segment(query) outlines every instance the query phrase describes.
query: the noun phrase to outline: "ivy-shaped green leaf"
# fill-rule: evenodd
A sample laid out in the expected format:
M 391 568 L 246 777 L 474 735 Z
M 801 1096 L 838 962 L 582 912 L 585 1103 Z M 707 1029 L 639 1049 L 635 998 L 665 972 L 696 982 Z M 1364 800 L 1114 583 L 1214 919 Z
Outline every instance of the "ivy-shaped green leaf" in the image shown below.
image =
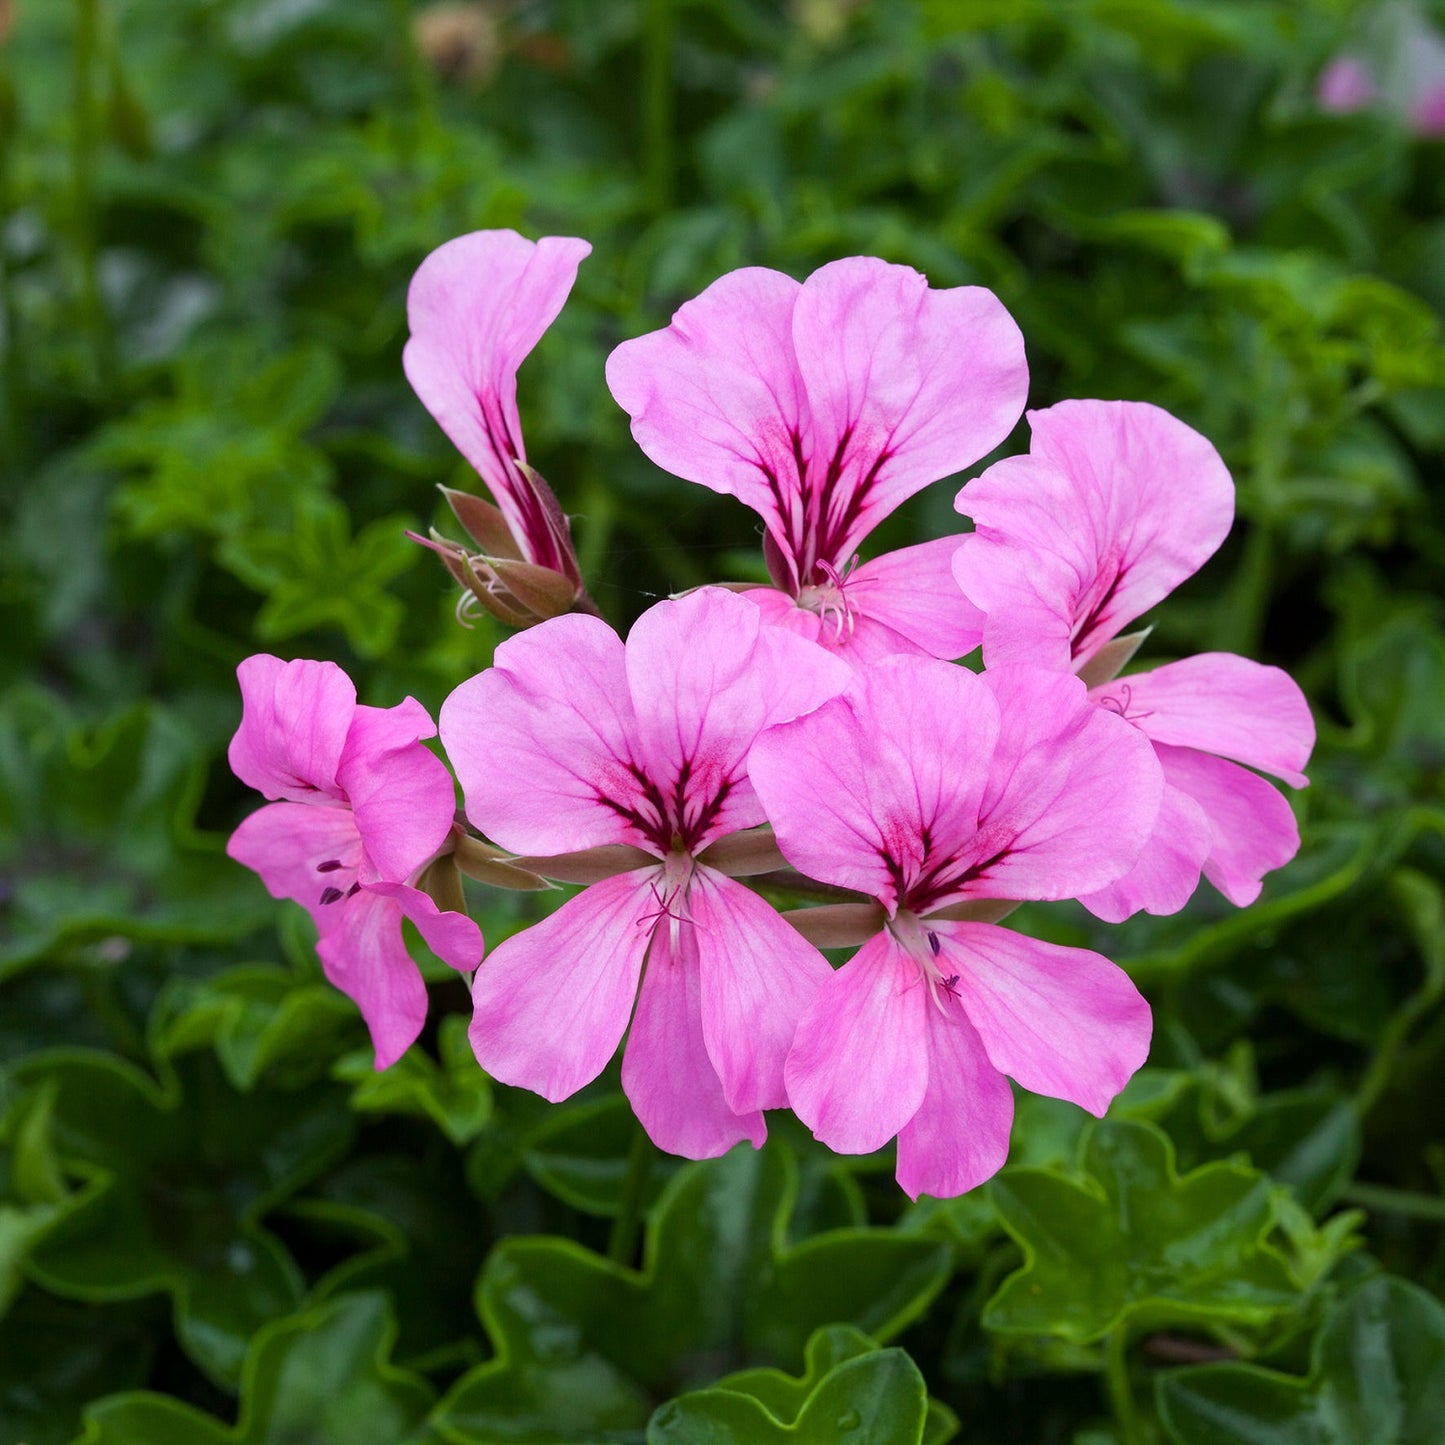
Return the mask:
M 846 1434 L 849 1443 L 921 1440 L 922 1445 L 941 1445 L 956 1434 L 959 1422 L 947 1406 L 928 1398 L 920 1433 L 912 1433 L 915 1398 L 908 1357 L 898 1348 L 881 1352 L 875 1342 L 849 1325 L 830 1325 L 814 1333 L 806 1347 L 806 1372 L 799 1378 L 768 1367 L 744 1371 L 725 1377 L 707 1390 L 689 1393 L 659 1408 L 648 1425 L 648 1445 L 670 1445 L 693 1441 L 746 1442 L 755 1439 L 835 1440 Z M 880 1354 L 900 1357 L 883 1368 L 845 1373 L 842 1367 L 865 1356 L 876 1360 Z M 734 1403 L 737 1398 L 758 1406 L 756 1412 Z M 857 1420 L 845 1429 L 842 1421 Z
M 150 1046 L 155 1057 L 166 1058 L 202 1047 L 212 1047 L 232 1087 L 245 1093 L 264 1080 L 285 1084 L 305 1082 L 324 1072 L 338 1051 L 361 1033 L 356 1007 L 322 977 L 318 968 L 308 977 L 274 965 L 243 965 L 204 979 L 180 978 L 172 979 L 157 1001 L 150 1018 Z
M 1256 1099 L 1241 1117 L 1224 1121 L 1211 1118 L 1197 1105 L 1192 1119 L 1181 1119 L 1177 1129 L 1171 1119 L 1170 1132 L 1186 1165 L 1214 1157 L 1243 1153 L 1251 1164 L 1292 1189 L 1305 1207 L 1318 1214 L 1335 1201 L 1352 1176 L 1359 1157 L 1361 1131 L 1358 1111 L 1349 1099 L 1327 1088 L 1284 1091 Z
M 1094 1120 L 1082 1109 L 1071 1102 L 1018 1091 L 1010 1140 L 1009 1160 L 1012 1168 L 1029 1167 L 1067 1171 L 1075 1168 L 1086 1134 Z M 905 1211 L 899 1227 L 906 1232 L 948 1239 L 953 1244 L 960 1266 L 976 1265 L 984 1248 L 1003 1230 L 991 1191 L 979 1188 L 949 1199 L 921 1198 Z M 1110 1107 L 1110 1118 L 1155 1120 L 1175 1106 L 1181 1096 L 1191 1094 L 1192 1077 L 1179 1071 L 1145 1067 L 1136 1073 Z
M 579 1102 L 564 1110 L 549 1110 L 527 1129 L 522 1160 L 529 1175 L 549 1193 L 585 1213 L 611 1217 L 618 1213 L 626 1187 L 629 1153 L 639 1126 L 627 1100 L 620 1091 Z M 660 1157 L 648 1172 L 647 1204 L 654 1203 L 666 1176 Z
M 345 1291 L 384 1289 L 391 1299 L 399 1327 L 397 1359 L 415 1369 L 467 1369 L 481 1358 L 473 1299 L 475 1282 L 494 1237 L 491 1214 L 468 1190 L 459 1156 L 454 1150 L 426 1147 L 419 1158 L 410 1153 L 352 1156 L 285 1209 L 294 1235 L 301 1230 L 305 1242 L 315 1241 L 333 1258 L 340 1246 L 348 1256 L 318 1282 L 312 1296 L 320 1300 Z
M 1248 1364 L 1205 1365 L 1172 1372 L 1157 1383 L 1161 1415 L 1175 1445 L 1436 1445 L 1445 1438 L 1445 1307 L 1413 1284 L 1387 1277 L 1370 1280 L 1334 1307 L 1316 1338 L 1307 1380 Z
M 535 1442 L 570 1442 L 643 1426 L 657 1404 L 693 1385 L 709 1382 L 729 1367 L 754 1362 L 800 1367 L 808 1334 L 826 1322 L 847 1322 L 885 1341 L 923 1311 L 950 1273 L 948 1246 L 879 1229 L 841 1228 L 790 1246 L 784 1241 L 797 1189 L 797 1165 L 776 1142 L 761 1152 L 739 1147 L 723 1158 L 683 1169 L 669 1184 L 650 1222 L 642 1271 L 625 1268 L 563 1239 L 504 1239 L 489 1256 L 478 1287 L 478 1306 L 497 1356 L 462 1379 L 438 1407 L 434 1423 L 450 1441 L 471 1442 L 496 1438 Z
M 4 1314 L 22 1285 L 21 1268 L 33 1239 L 39 1236 L 67 1195 L 50 1139 L 50 1125 L 55 1099 L 54 1090 L 43 1088 L 31 1097 L 11 1104 L 0 1118 L 0 1317 Z
M 191 825 L 206 769 L 196 739 L 176 717 L 152 703 L 135 706 L 98 728 L 78 724 L 59 701 L 39 689 L 20 688 L 0 700 L 0 865 L 8 890 L 0 914 L 0 974 L 29 962 L 73 939 L 155 939 L 190 943 L 225 940 L 261 924 L 269 909 L 265 892 L 223 855 L 221 839 L 195 833 Z
M 415 562 L 421 550 L 404 536 L 410 519 L 397 515 L 372 522 L 353 537 L 347 509 L 332 496 L 297 496 L 291 525 L 284 530 L 242 533 L 222 544 L 218 559 L 245 583 L 268 596 L 256 622 L 257 636 L 264 640 L 282 639 L 329 624 L 341 628 L 352 646 L 365 658 L 381 657 L 393 643 L 403 615 L 402 603 L 385 590 L 386 584 Z
M 1267 1241 L 1276 1223 L 1276 1193 L 1265 1175 L 1233 1163 L 1213 1163 L 1179 1178 L 1168 1137 L 1153 1125 L 1107 1120 L 1094 1127 L 1084 1147 L 1082 1180 L 1039 1169 L 1009 1169 L 989 1186 L 1003 1223 L 1025 1251 L 1025 1266 L 1007 1278 L 985 1307 L 984 1326 L 995 1331 L 1056 1336 L 1079 1343 L 1096 1341 L 1117 1328 L 1157 1328 L 1177 1323 L 1259 1326 L 1297 1307 L 1302 1290 L 1283 1258 Z
M 166 1069 L 161 1083 L 113 1056 L 76 1050 L 60 1050 L 23 1059 L 13 1070 L 20 1087 L 53 1091 L 52 1129 L 56 1154 L 67 1168 L 86 1180 L 33 1241 L 26 1271 L 47 1289 L 79 1300 L 123 1300 L 163 1290 L 172 1296 L 177 1336 L 195 1362 L 221 1383 L 234 1382 L 249 1339 L 263 1323 L 298 1306 L 303 1282 L 287 1251 L 258 1223 L 263 1214 L 315 1175 L 347 1148 L 352 1121 L 337 1090 L 235 1094 L 207 1054 L 192 1054 Z
M 81 1407 L 103 1395 L 135 1387 L 146 1379 L 159 1341 L 169 1336 L 163 1303 L 158 1300 L 104 1306 L 64 1300 L 33 1286 L 24 1289 L 0 1323 L 0 1445 L 70 1445 L 81 1426 Z
M 794 1422 L 782 1422 L 753 1397 L 721 1388 L 697 1392 L 661 1406 L 648 1425 L 647 1445 L 810 1445 L 834 1445 L 841 1440 L 858 1445 L 919 1445 L 924 1437 L 928 1399 L 924 1379 L 904 1350 L 893 1348 L 847 1360 L 830 1371 L 809 1396 Z
M 350 1107 L 362 1114 L 395 1113 L 430 1118 L 457 1147 L 465 1146 L 485 1128 L 492 1113 L 491 1082 L 479 1067 L 468 1038 L 468 1019 L 457 1014 L 443 1018 L 438 1034 L 439 1066 L 420 1047 L 412 1047 L 399 1061 L 381 1073 L 376 1071 L 373 1051 L 369 1048 L 342 1057 L 333 1068 L 333 1077 L 354 1084 Z
M 388 1363 L 395 1332 L 385 1294 L 371 1292 L 348 1295 L 268 1326 L 259 1333 L 247 1357 L 241 1383 L 240 1418 L 234 1428 L 166 1396 L 140 1391 L 103 1399 L 85 1409 L 86 1430 L 76 1445 L 283 1445 L 402 1445 L 414 1437 L 435 1395 L 423 1378 Z
M 284 531 L 298 496 L 313 495 L 330 481 L 330 460 L 303 437 L 334 399 L 342 380 L 335 356 L 321 347 L 302 347 L 270 357 L 260 355 L 256 338 L 246 337 L 238 343 L 233 337 L 192 349 L 175 366 L 175 397 L 149 399 L 100 432 L 88 448 L 94 460 L 128 473 L 116 497 L 119 516 L 139 536 L 181 531 L 222 538 L 270 527 Z

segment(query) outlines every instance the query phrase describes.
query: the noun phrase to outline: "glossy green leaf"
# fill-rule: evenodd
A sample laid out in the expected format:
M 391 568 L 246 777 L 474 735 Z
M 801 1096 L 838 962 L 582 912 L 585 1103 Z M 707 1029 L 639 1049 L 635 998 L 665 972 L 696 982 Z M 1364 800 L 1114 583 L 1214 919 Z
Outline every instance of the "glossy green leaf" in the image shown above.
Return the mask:
M 639 1126 L 626 1098 L 620 1092 L 543 1114 L 528 1131 L 524 1159 L 527 1173 L 550 1193 L 575 1208 L 607 1217 L 617 1216 L 626 1186 L 630 1153 Z M 653 1153 L 647 1175 L 643 1203 L 652 1205 L 675 1170 L 668 1159 Z
M 821 1387 L 826 1380 L 838 1385 L 838 1375 L 843 1364 L 879 1352 L 875 1342 L 849 1325 L 831 1325 L 817 1331 L 807 1342 L 805 1374 L 796 1377 L 768 1367 L 742 1371 L 725 1377 L 708 1390 L 692 1393 L 659 1408 L 649 1423 L 649 1442 L 688 1439 L 688 1430 L 696 1430 L 702 1440 L 714 1404 L 721 1410 L 725 1402 L 716 1399 L 723 1394 L 745 1397 L 757 1403 L 768 1420 L 768 1428 L 799 1426 L 813 1431 L 831 1429 L 843 1433 L 839 1421 L 852 1413 L 858 1415 L 860 1428 L 868 1413 L 861 1405 L 881 1386 L 900 1407 L 896 1425 L 903 1440 L 909 1438 L 906 1421 L 911 1419 L 911 1390 L 899 1389 L 906 1370 L 893 1369 L 875 1374 L 848 1377 L 848 1393 L 864 1396 L 840 1407 L 830 1423 Z M 921 1438 L 925 1445 L 942 1445 L 958 1431 L 958 1420 L 946 1406 L 929 1399 Z M 885 1352 L 902 1356 L 901 1350 Z
M 320 347 L 302 347 L 279 355 L 259 356 L 254 342 L 241 348 L 210 344 L 187 353 L 175 369 L 176 396 L 152 399 L 101 431 L 90 447 L 94 459 L 126 473 L 117 508 L 125 525 L 141 536 L 181 531 L 226 538 L 250 527 L 285 527 L 297 495 L 312 495 L 328 481 L 328 460 L 303 437 L 332 400 L 340 381 L 335 357 Z
M 249 1091 L 265 1080 L 284 1083 L 311 1079 L 323 1074 L 339 1049 L 361 1032 L 356 1007 L 318 974 L 307 977 L 270 965 L 243 965 L 206 979 L 175 978 L 159 998 L 150 1018 L 150 1044 L 157 1057 L 167 1058 L 201 1047 L 213 1047 L 229 1082 L 236 1090 Z
M 1243 1156 L 1244 1161 L 1290 1187 L 1305 1206 L 1317 1215 L 1335 1201 L 1357 1166 L 1361 1144 L 1361 1122 L 1355 1101 L 1328 1087 L 1287 1090 L 1260 1096 L 1250 1053 L 1245 1050 L 1236 1071 L 1211 1068 L 1195 1076 L 1181 1076 L 1182 1087 L 1162 1121 L 1175 1146 L 1180 1166 L 1186 1169 L 1215 1158 Z
M 401 602 L 387 591 L 385 586 L 419 559 L 421 549 L 404 536 L 410 519 L 399 515 L 375 521 L 353 535 L 346 510 L 334 497 L 298 498 L 289 527 L 227 542 L 220 548 L 219 560 L 245 582 L 268 597 L 255 623 L 258 638 L 264 641 L 283 639 L 329 624 L 341 628 L 352 646 L 364 657 L 378 657 L 392 646 L 405 611 Z
M 32 1241 L 40 1235 L 66 1197 L 66 1188 L 56 1160 L 50 1133 L 55 1099 L 54 1089 L 43 1088 L 28 1099 L 14 1102 L 0 1116 L 0 1317 L 4 1314 L 22 1285 L 22 1268 Z
M 439 1406 L 436 1422 L 449 1439 L 464 1442 L 500 1435 L 517 1440 L 562 1442 L 643 1425 L 658 1402 L 748 1361 L 801 1366 L 807 1336 L 825 1322 L 845 1322 L 885 1340 L 922 1312 L 950 1271 L 950 1250 L 941 1244 L 873 1229 L 836 1230 L 788 1247 L 783 1243 L 797 1185 L 792 1157 L 775 1143 L 760 1153 L 740 1147 L 721 1159 L 681 1170 L 659 1202 L 649 1225 L 641 1272 L 609 1262 L 564 1239 L 505 1239 L 490 1254 L 478 1288 L 480 1310 L 498 1356 L 460 1381 Z
M 347 1295 L 267 1327 L 256 1337 L 242 1374 L 240 1416 L 234 1428 L 163 1395 L 140 1392 L 109 1397 L 86 1408 L 86 1429 L 77 1445 L 281 1445 L 281 1441 L 309 1445 L 403 1445 L 413 1437 L 435 1395 L 423 1378 L 388 1363 L 395 1331 L 384 1294 L 360 1293 Z
M 134 1388 L 145 1381 L 160 1343 L 168 1332 L 164 1307 L 160 1301 L 102 1307 L 60 1299 L 33 1286 L 22 1291 L 0 1323 L 0 1445 L 71 1445 L 81 1427 L 81 1409 L 88 1402 L 108 1393 Z
M 289 1238 L 305 1231 L 298 1243 L 324 1247 L 330 1258 L 340 1249 L 348 1255 L 316 1283 L 315 1298 L 325 1298 L 343 1291 L 382 1289 L 390 1296 L 398 1323 L 397 1360 L 423 1370 L 465 1368 L 477 1363 L 482 1353 L 474 1305 L 474 1285 L 498 1229 L 492 1213 L 469 1192 L 457 1154 L 437 1147 L 430 1136 L 420 1158 L 410 1152 L 353 1155 L 288 1207 Z M 358 1238 L 366 1248 L 356 1253 Z
M 430 1118 L 455 1146 L 464 1146 L 484 1129 L 492 1112 L 491 1082 L 479 1067 L 467 1036 L 469 1020 L 456 1014 L 443 1019 L 438 1034 L 440 1065 L 415 1046 L 387 1070 L 376 1072 L 373 1052 L 369 1049 L 347 1055 L 334 1066 L 333 1077 L 354 1084 L 350 1107 L 362 1114 L 398 1113 Z
M 6 905 L 0 912 L 0 973 L 34 960 L 64 943 L 103 939 L 128 952 L 130 940 L 222 941 L 259 924 L 270 910 L 264 891 L 221 854 L 222 839 L 194 833 L 191 826 L 202 781 L 203 763 L 197 738 L 174 714 L 150 703 L 131 708 L 101 727 L 82 726 L 57 700 L 35 689 L 18 689 L 0 700 L 0 865 L 7 879 Z
M 1050 1169 L 1068 1173 L 1075 1165 L 1092 1120 L 1082 1108 L 1069 1102 L 1017 1090 L 1009 1154 L 1010 1166 Z M 976 1265 L 983 1251 L 1004 1229 L 991 1190 L 978 1188 L 951 1199 L 921 1198 L 907 1209 L 899 1226 L 904 1230 L 948 1239 L 954 1246 L 961 1265 Z M 1110 1119 L 1155 1119 L 1166 1115 L 1183 1096 L 1192 1096 L 1191 1079 L 1180 1072 L 1146 1067 L 1136 1073 L 1110 1107 Z
M 1169 1437 L 1178 1445 L 1434 1445 L 1445 1437 L 1445 1307 L 1413 1284 L 1387 1277 L 1370 1280 L 1334 1307 L 1314 1343 L 1312 1371 L 1305 1379 L 1250 1365 L 1210 1365 L 1173 1372 L 1159 1380 L 1160 1409 Z
M 867 1445 L 916 1445 L 923 1440 L 927 1408 L 927 1391 L 917 1367 L 902 1350 L 894 1348 L 858 1357 L 836 1365 L 811 1392 L 794 1422 L 782 1422 L 754 1398 L 722 1387 L 690 1394 L 660 1407 L 649 1422 L 646 1439 L 652 1445 L 743 1445 L 747 1442 L 808 1442 L 813 1445 L 844 1441 Z
M 1181 1324 L 1258 1326 L 1298 1306 L 1300 1287 L 1267 1239 L 1277 1220 L 1274 1193 L 1267 1177 L 1237 1164 L 1215 1163 L 1178 1177 L 1167 1137 L 1156 1128 L 1140 1123 L 1105 1121 L 1093 1128 L 1084 1150 L 1082 1180 L 1039 1169 L 1008 1169 L 989 1186 L 1004 1225 L 1025 1250 L 1025 1266 L 1006 1279 L 985 1307 L 984 1325 L 993 1331 L 1057 1336 L 1083 1344 L 1122 1328 L 1141 1329 Z
M 264 1322 L 298 1305 L 303 1288 L 296 1266 L 279 1242 L 260 1225 L 261 1216 L 346 1149 L 351 1122 L 341 1100 L 331 1092 L 235 1094 L 204 1054 L 187 1055 L 160 1084 L 116 1058 L 79 1051 L 57 1051 L 24 1059 L 14 1072 L 19 1085 L 53 1092 L 52 1128 L 55 1152 L 66 1168 L 86 1179 L 32 1244 L 27 1269 L 45 1288 L 81 1300 L 124 1300 L 163 1290 L 173 1299 L 177 1337 L 200 1366 L 220 1381 L 235 1380 L 249 1339 Z

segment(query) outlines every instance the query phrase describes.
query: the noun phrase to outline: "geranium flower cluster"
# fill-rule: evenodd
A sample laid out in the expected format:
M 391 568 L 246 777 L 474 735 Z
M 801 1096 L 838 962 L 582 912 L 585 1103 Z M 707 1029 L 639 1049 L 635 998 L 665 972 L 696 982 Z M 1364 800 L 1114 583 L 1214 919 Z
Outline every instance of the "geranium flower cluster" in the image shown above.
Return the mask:
M 909 496 L 987 456 L 1017 425 L 1028 389 L 1022 335 L 996 296 L 976 286 L 935 291 L 912 269 L 865 257 L 836 261 L 802 281 L 758 267 L 727 274 L 678 311 L 670 326 L 617 347 L 606 378 L 645 454 L 676 476 L 734 496 L 761 517 L 769 586 L 726 582 L 658 603 L 620 638 L 587 598 L 563 509 L 525 457 L 516 407 L 517 367 L 564 304 L 587 244 L 482 231 L 445 244 L 422 265 L 411 287 L 407 376 L 493 495 L 447 494 L 471 542 L 429 538 L 463 589 L 462 617 L 482 607 L 521 631 L 442 705 L 439 735 L 465 796 L 464 824 L 420 705 L 366 708 L 334 664 L 252 657 L 240 669 L 245 714 L 230 755 L 238 776 L 275 800 L 239 827 L 230 852 L 316 919 L 326 974 L 360 1005 L 384 1068 L 418 1036 L 426 991 L 401 939 L 405 916 L 444 961 L 473 975 L 472 1046 L 491 1076 L 560 1101 L 599 1076 L 622 1044 L 621 1083 L 647 1133 L 661 1148 L 696 1159 L 765 1139 L 765 1111 L 789 1106 L 833 1150 L 870 1153 L 897 1137 L 897 1179 L 908 1194 L 956 1195 L 992 1175 L 1007 1156 L 1015 1083 L 1101 1114 L 1149 1053 L 1150 1009 L 1124 972 L 1098 953 L 1036 941 L 1001 922 L 1019 901 L 1077 899 L 1105 920 L 1180 910 L 1204 877 L 1239 906 L 1299 847 L 1292 809 L 1261 771 L 1301 787 L 1314 729 L 1300 689 L 1279 669 L 1212 653 L 1121 675 L 1147 634 L 1124 632 L 1217 550 L 1233 519 L 1233 482 L 1208 440 L 1146 402 L 1073 400 L 1030 414 L 1030 452 L 994 463 L 957 495 L 973 530 L 860 561 L 870 532 Z M 586 886 L 488 954 L 466 911 L 457 869 L 494 887 Z M 857 950 L 836 969 L 819 948 Z M 780 912 L 778 896 L 823 900 Z M 981 647 L 982 671 L 958 662 Z

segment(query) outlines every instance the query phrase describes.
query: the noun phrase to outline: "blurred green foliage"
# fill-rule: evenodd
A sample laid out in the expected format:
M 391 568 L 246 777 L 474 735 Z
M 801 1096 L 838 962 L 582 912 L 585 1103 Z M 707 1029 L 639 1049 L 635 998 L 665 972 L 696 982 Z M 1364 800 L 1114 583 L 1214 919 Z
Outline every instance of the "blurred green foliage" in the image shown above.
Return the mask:
M 1322 114 L 1314 79 L 1368 18 L 1351 0 L 718 0 L 17 0 L 0 6 L 0 987 L 0 1445 L 219 1442 L 946 1440 L 1202 1445 L 1241 1440 L 1431 1445 L 1445 1432 L 1445 1236 L 1445 351 L 1445 144 L 1410 137 L 1390 113 Z M 731 267 L 760 263 L 802 274 L 837 255 L 872 253 L 998 292 L 1026 333 L 1036 407 L 1069 396 L 1133 397 L 1169 407 L 1216 442 L 1238 479 L 1240 524 L 1224 551 L 1158 615 L 1155 655 L 1225 647 L 1289 667 L 1308 689 L 1321 733 L 1298 858 L 1242 913 L 1204 891 L 1182 916 L 1105 929 L 1079 910 L 1026 908 L 1025 925 L 1123 960 L 1156 1005 L 1152 1062 L 1097 1127 L 1069 1105 L 1021 1098 L 1010 1168 L 973 1196 L 905 1208 L 885 1159 L 835 1160 L 782 1117 L 766 1150 L 687 1168 L 640 1153 L 613 1074 L 556 1108 L 482 1078 L 465 1046 L 466 989 L 428 961 L 436 1024 L 395 1070 L 372 1076 L 356 1011 L 323 983 L 306 928 L 220 851 L 250 801 L 224 767 L 239 659 L 258 649 L 341 660 L 369 702 L 440 698 L 488 661 L 498 633 L 457 627 L 442 572 L 401 534 L 445 519 L 432 485 L 469 475 L 401 378 L 405 286 L 418 261 L 446 238 L 485 225 L 590 239 L 574 297 L 521 376 L 529 452 L 572 514 L 590 590 L 618 625 L 668 591 L 758 568 L 751 516 L 650 466 L 603 386 L 604 356 Z M 877 550 L 956 527 L 946 483 L 888 522 Z M 537 903 L 476 892 L 473 904 L 490 940 L 532 919 Z

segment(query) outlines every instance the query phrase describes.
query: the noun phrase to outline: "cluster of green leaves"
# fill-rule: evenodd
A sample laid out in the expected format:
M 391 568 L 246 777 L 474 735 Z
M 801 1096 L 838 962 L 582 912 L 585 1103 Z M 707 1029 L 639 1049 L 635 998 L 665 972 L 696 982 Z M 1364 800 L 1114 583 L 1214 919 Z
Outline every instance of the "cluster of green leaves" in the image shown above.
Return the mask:
M 485 0 L 440 9 L 416 0 L 23 0 L 0 8 L 0 1028 L 0 1445 L 220 1442 L 941 1442 L 951 1435 L 1091 1445 L 1436 1445 L 1445 1430 L 1445 663 L 1445 363 L 1438 318 L 1445 296 L 1445 145 L 1409 137 L 1390 113 L 1321 114 L 1314 78 L 1369 20 L 1352 0 Z M 642 1149 L 613 1072 L 561 1107 L 489 1082 L 468 1051 L 466 989 L 421 952 L 436 1022 L 397 1067 L 376 1076 L 355 1009 L 322 980 L 307 926 L 222 855 L 224 835 L 252 804 L 224 767 L 239 659 L 261 648 L 341 660 L 370 702 L 440 698 L 489 659 L 497 632 L 457 627 L 443 576 L 402 535 L 440 518 L 432 485 L 469 476 L 401 379 L 405 284 L 427 250 L 483 225 L 586 236 L 595 246 L 570 303 L 521 377 L 529 453 L 572 512 L 590 591 L 619 625 L 667 591 L 759 569 L 752 519 L 727 500 L 661 475 L 635 449 L 601 379 L 604 356 L 732 266 L 761 263 L 801 274 L 841 254 L 872 253 L 997 291 L 1026 333 L 1036 407 L 1066 396 L 1125 396 L 1165 405 L 1212 437 L 1238 479 L 1240 526 L 1222 554 L 1158 614 L 1151 656 L 1230 648 L 1289 667 L 1309 692 L 1320 731 L 1299 855 L 1244 912 L 1204 891 L 1182 915 L 1105 929 L 1076 908 L 1024 908 L 1020 926 L 1119 958 L 1155 1005 L 1152 1060 L 1100 1124 L 1070 1106 L 1021 1096 L 1009 1168 L 969 1197 L 905 1206 L 885 1157 L 837 1161 L 782 1116 L 766 1149 L 686 1167 Z M 887 523 L 878 550 L 956 527 L 945 483 Z M 493 942 L 547 905 L 477 894 L 475 912 Z

